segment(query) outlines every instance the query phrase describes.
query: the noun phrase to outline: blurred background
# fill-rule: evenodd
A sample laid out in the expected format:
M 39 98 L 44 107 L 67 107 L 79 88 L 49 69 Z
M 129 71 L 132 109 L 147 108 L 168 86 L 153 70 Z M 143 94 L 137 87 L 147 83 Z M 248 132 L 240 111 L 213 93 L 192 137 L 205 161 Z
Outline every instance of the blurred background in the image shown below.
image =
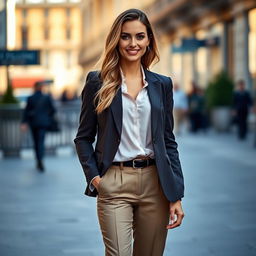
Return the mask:
M 93 70 L 104 48 L 104 41 L 112 23 L 118 14 L 129 8 L 139 8 L 146 12 L 154 28 L 160 53 L 160 61 L 151 70 L 171 77 L 174 85 L 174 112 L 175 124 L 174 131 L 179 143 L 187 190 L 187 196 L 184 200 L 186 216 L 185 225 L 168 238 L 167 255 L 171 253 L 196 256 L 205 255 L 245 256 L 256 255 L 255 197 L 256 167 L 255 155 L 256 143 L 256 0 L 139 0 L 0 0 L 0 185 L 1 189 L 0 202 L 0 255 L 103 255 L 103 247 L 98 230 L 94 199 L 79 197 L 84 187 L 84 177 L 75 155 L 73 140 L 77 131 L 80 107 L 80 95 L 88 71 Z M 44 89 L 54 100 L 61 129 L 57 132 L 49 132 L 46 137 L 47 170 L 43 177 L 39 177 L 34 167 L 31 134 L 20 131 L 20 124 L 27 97 L 32 94 L 34 85 L 39 80 L 48 85 Z M 246 110 L 238 115 L 241 108 Z
M 252 91 L 255 86 L 256 76 L 256 15 L 255 0 L 230 0 L 226 1 L 220 0 L 209 1 L 197 0 L 193 1 L 165 0 L 118 1 L 114 0 L 28 0 L 0 0 L 0 29 L 1 35 L 0 48 L 11 50 L 40 50 L 40 60 L 37 66 L 9 66 L 9 76 L 15 95 L 19 96 L 27 93 L 34 82 L 39 79 L 53 79 L 52 92 L 56 97 L 60 95 L 64 88 L 68 87 L 75 91 L 80 91 L 87 71 L 92 69 L 102 52 L 106 35 L 114 18 L 122 11 L 131 7 L 143 9 L 148 15 L 157 35 L 161 58 L 161 62 L 155 66 L 153 70 L 173 77 L 186 92 L 190 92 L 192 79 L 202 88 L 205 88 L 214 75 L 224 68 L 235 81 L 242 79 L 246 82 L 247 87 Z M 0 92 L 4 92 L 7 85 L 6 67 L 1 65 L 0 70 L 1 83 Z

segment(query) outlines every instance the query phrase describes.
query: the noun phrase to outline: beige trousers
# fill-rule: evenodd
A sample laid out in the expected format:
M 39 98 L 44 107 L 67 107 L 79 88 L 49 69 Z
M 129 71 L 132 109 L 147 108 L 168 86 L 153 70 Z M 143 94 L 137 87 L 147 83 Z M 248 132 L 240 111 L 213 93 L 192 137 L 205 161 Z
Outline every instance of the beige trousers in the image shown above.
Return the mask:
M 169 203 L 163 192 L 158 178 L 156 166 L 150 166 L 142 169 L 138 168 L 112 166 L 103 177 L 98 188 L 97 208 L 99 221 L 105 246 L 105 256 L 159 256 L 163 255 L 167 233 L 166 225 L 169 223 Z

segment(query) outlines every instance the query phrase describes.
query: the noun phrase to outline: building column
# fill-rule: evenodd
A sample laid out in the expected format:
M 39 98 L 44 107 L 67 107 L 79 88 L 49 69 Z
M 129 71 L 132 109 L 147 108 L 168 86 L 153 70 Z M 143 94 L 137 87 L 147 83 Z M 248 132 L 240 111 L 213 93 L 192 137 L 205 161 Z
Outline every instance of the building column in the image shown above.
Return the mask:
M 206 67 L 207 65 L 206 71 L 207 69 L 206 76 L 206 81 L 209 82 L 212 78 L 212 54 L 211 49 L 210 47 L 206 47 Z M 209 32 L 207 32 L 206 38 L 210 37 L 209 36 Z
M 251 89 L 251 79 L 249 71 L 249 59 L 248 40 L 249 28 L 248 19 L 248 15 L 247 13 L 243 13 L 241 14 L 235 18 L 234 27 L 234 72 L 235 70 L 234 75 L 235 81 L 237 81 L 241 79 L 245 81 L 247 87 Z
M 228 26 L 227 22 L 223 22 L 222 34 L 220 42 L 221 52 L 222 62 L 222 69 L 226 71 L 228 71 Z
M 185 69 L 186 67 L 185 59 L 185 55 L 184 53 L 180 53 L 181 63 L 180 74 L 180 78 L 181 88 L 183 88 L 183 90 L 187 88 L 186 85 L 185 77 L 186 75 Z
M 196 84 L 200 84 L 200 81 L 198 79 L 197 64 L 197 58 L 196 51 L 194 51 L 190 54 L 192 55 L 191 58 L 192 74 L 192 79 L 195 83 L 196 81 Z
M 1 37 L 0 38 L 0 48 L 1 50 L 6 49 L 7 45 L 7 26 L 6 5 L 6 1 L 1 1 L 0 10 L 0 33 Z M 5 91 L 7 87 L 7 67 L 3 66 L 0 66 L 0 94 L 3 94 Z

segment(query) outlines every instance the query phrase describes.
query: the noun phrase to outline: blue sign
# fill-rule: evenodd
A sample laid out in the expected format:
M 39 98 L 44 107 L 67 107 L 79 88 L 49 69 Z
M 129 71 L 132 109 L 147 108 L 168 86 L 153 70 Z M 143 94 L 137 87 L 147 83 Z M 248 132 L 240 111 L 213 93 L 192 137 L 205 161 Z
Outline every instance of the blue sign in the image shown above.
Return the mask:
M 206 47 L 215 46 L 219 45 L 219 37 L 215 37 L 213 38 L 206 39 L 204 40 L 199 40 L 195 38 L 183 38 L 180 45 L 173 45 L 172 48 L 172 52 L 175 53 L 176 53 L 195 52 L 198 48 L 202 47 Z
M 6 39 L 7 41 L 6 36 L 6 13 L 5 6 L 1 6 L 2 5 L 6 4 L 5 3 L 1 3 L 2 0 L 0 0 L 0 35 L 1 35 L 0 38 L 0 49 L 5 49 L 6 47 Z
M 15 50 L 11 51 L 5 50 L 0 50 L 0 65 L 6 65 L 4 66 L 11 65 L 39 65 L 40 63 L 40 51 L 38 50 Z

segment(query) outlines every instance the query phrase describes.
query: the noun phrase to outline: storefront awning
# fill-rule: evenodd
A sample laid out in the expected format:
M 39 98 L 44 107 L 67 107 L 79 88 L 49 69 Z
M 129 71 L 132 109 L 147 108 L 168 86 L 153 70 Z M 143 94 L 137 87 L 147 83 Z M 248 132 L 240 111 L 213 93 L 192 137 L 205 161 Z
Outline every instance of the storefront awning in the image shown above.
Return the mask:
M 41 77 L 31 77 L 29 78 L 15 78 L 11 79 L 12 87 L 15 88 L 33 88 L 35 83 L 35 82 L 40 81 L 45 79 Z

